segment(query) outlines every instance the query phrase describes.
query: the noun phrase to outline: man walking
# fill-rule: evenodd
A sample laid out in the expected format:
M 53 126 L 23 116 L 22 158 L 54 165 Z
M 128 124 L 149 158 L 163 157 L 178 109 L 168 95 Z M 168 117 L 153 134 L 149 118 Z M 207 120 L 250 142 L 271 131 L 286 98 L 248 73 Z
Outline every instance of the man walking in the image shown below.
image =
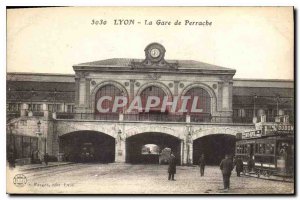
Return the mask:
M 204 171 L 206 163 L 205 162 L 205 157 L 203 153 L 199 159 L 199 164 L 198 162 L 200 169 L 200 175 L 203 176 L 204 176 Z
M 231 158 L 230 158 L 228 154 L 227 156 L 226 154 L 225 159 L 222 160 L 220 164 L 220 168 L 222 172 L 223 176 L 224 190 L 228 191 L 228 190 L 230 186 L 230 180 L 231 172 L 233 169 L 233 162 Z
M 174 176 L 176 173 L 176 158 L 172 152 L 171 153 L 170 157 L 169 160 L 168 174 L 169 172 L 168 180 L 173 180 L 174 182 L 175 178 L 174 180 Z
M 236 168 L 237 176 L 240 177 L 240 174 L 243 170 L 243 162 L 241 158 L 239 157 L 237 157 L 235 161 Z
M 48 165 L 49 157 L 48 153 L 47 152 L 44 156 L 44 161 L 46 165 Z

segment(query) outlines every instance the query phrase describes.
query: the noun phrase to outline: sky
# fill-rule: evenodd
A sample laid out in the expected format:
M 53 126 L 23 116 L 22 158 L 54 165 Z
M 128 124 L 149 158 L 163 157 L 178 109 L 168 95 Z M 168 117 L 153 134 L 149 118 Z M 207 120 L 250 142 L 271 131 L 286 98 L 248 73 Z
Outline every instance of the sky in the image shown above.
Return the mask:
M 293 24 L 293 11 L 291 7 L 229 7 L 225 8 L 215 7 L 174 7 L 170 8 L 154 7 L 140 8 L 124 7 L 105 7 L 70 7 L 68 8 L 51 8 L 13 9 L 7 11 L 7 72 L 14 72 L 55 73 L 70 74 L 74 73 L 72 66 L 81 63 L 112 58 L 144 58 L 144 50 L 147 45 L 153 42 L 161 43 L 166 49 L 165 59 L 186 60 L 195 60 L 229 68 L 236 69 L 236 74 L 233 78 L 268 79 L 294 79 L 293 58 L 294 51 Z M 114 25 L 114 19 L 134 19 L 134 25 Z M 184 25 L 185 20 L 200 22 L 206 21 L 213 22 L 211 26 Z M 107 21 L 106 25 L 92 25 L 92 19 Z M 156 20 L 170 21 L 172 25 L 156 25 Z M 175 20 L 182 21 L 182 25 L 174 25 Z M 145 25 L 145 20 L 152 21 L 153 25 Z

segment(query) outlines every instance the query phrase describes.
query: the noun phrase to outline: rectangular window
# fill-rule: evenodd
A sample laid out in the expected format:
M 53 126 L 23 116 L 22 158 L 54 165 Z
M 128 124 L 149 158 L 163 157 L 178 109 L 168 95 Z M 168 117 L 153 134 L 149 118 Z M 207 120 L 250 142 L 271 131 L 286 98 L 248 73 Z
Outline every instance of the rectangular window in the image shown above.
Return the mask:
M 37 104 L 37 111 L 42 111 L 42 104 Z
M 63 111 L 62 106 L 62 104 L 56 104 L 56 112 L 62 112 Z
M 67 105 L 67 112 L 70 113 L 72 112 L 72 105 Z
M 238 117 L 238 111 L 240 110 L 236 109 L 233 109 L 233 117 L 236 118 Z

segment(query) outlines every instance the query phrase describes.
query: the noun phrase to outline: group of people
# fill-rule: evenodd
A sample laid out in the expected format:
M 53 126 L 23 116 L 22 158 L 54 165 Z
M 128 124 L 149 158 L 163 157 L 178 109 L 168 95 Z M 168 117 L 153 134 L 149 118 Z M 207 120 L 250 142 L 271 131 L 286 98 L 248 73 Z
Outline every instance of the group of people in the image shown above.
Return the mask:
M 219 166 L 220 166 L 220 170 L 222 171 L 223 178 L 224 190 L 228 190 L 230 186 L 230 177 L 233 169 L 236 168 L 237 176 L 240 177 L 240 175 L 243 170 L 243 162 L 241 158 L 239 157 L 233 158 L 228 155 L 225 155 L 225 157 L 221 162 Z M 172 152 L 169 159 L 168 176 L 168 180 L 175 180 L 174 177 L 176 173 L 176 158 Z M 204 154 L 202 154 L 199 159 L 198 164 L 200 168 L 200 176 L 204 176 L 205 167 L 206 163 Z

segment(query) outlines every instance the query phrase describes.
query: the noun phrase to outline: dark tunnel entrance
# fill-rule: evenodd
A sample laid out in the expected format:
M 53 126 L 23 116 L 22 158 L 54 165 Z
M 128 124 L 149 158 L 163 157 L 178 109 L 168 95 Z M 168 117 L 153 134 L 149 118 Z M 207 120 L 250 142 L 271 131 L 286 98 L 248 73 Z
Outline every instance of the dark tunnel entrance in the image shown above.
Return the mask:
M 234 155 L 235 149 L 235 143 L 236 139 L 235 136 L 222 134 L 217 134 L 213 135 L 210 135 L 199 138 L 193 141 L 193 162 L 196 166 L 197 165 L 199 160 L 199 158 L 203 153 L 205 156 L 206 164 L 211 165 L 219 165 L 221 161 L 225 156 L 227 154 Z
M 171 149 L 174 154 L 176 158 L 177 164 L 180 164 L 181 140 L 173 136 L 167 134 L 161 133 L 157 133 L 147 132 L 149 133 L 144 133 L 136 135 L 129 137 L 126 141 L 126 162 L 134 164 L 167 164 Z
M 60 152 L 64 154 L 64 160 L 72 162 L 96 162 L 107 163 L 114 162 L 115 156 L 115 140 L 114 138 L 103 133 L 98 132 L 94 131 L 80 131 L 76 132 L 69 133 L 60 137 Z

